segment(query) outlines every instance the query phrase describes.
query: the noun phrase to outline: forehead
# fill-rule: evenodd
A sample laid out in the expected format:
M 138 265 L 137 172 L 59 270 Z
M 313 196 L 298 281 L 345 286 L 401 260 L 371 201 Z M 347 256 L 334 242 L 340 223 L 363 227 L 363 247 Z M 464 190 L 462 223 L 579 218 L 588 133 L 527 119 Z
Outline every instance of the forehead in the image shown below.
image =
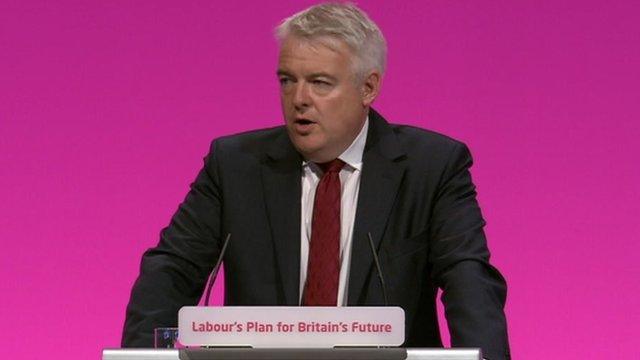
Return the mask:
M 346 43 L 340 40 L 328 37 L 319 37 L 310 39 L 293 36 L 289 36 L 281 44 L 279 55 L 279 71 L 330 71 L 336 73 L 348 72 L 353 59 L 353 53 Z

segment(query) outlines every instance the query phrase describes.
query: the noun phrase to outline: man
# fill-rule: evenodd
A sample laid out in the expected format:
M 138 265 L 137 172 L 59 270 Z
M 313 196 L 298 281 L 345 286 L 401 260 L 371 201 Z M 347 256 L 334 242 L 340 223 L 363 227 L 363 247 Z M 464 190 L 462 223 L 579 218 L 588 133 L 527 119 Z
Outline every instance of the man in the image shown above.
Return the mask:
M 385 300 L 375 272 L 368 236 L 373 240 L 387 284 L 389 304 L 401 306 L 406 312 L 406 343 L 408 347 L 442 347 L 438 328 L 435 302 L 437 287 L 441 287 L 453 346 L 481 347 L 487 359 L 504 359 L 509 357 L 504 309 L 506 286 L 503 278 L 490 264 L 481 215 L 469 171 L 472 161 L 465 144 L 422 129 L 388 124 L 371 106 L 378 93 L 385 68 L 386 44 L 378 27 L 357 7 L 345 4 L 319 4 L 287 19 L 277 29 L 280 48 L 278 71 L 285 126 L 216 139 L 202 169 L 157 246 L 144 253 L 140 275 L 133 288 L 123 338 L 123 346 L 151 346 L 153 328 L 176 325 L 178 308 L 197 303 L 226 233 L 233 234 L 225 258 L 226 305 L 317 305 L 334 306 L 383 305 Z

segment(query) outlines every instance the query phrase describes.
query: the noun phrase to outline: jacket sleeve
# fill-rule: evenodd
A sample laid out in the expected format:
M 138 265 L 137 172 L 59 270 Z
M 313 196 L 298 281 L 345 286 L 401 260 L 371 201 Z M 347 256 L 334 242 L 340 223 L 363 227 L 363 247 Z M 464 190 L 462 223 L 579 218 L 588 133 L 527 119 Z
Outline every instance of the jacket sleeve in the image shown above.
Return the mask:
M 177 312 L 183 306 L 197 304 L 220 248 L 221 230 L 221 212 L 222 202 L 219 179 L 216 145 L 214 140 L 210 151 L 204 162 L 204 166 L 191 186 L 187 195 L 172 218 L 169 226 L 162 230 L 159 243 L 156 247 L 147 250 L 142 257 L 140 273 L 133 287 L 127 309 L 122 341 L 122 347 L 153 347 L 153 330 L 158 327 L 177 327 Z
M 443 290 L 442 299 L 451 337 L 451 347 L 481 347 L 486 360 L 510 359 L 504 306 L 506 299 L 506 283 L 500 272 L 489 263 L 490 256 L 483 228 L 485 223 L 476 199 L 476 193 L 469 170 L 472 164 L 472 158 L 466 146 L 457 142 L 452 151 L 439 185 L 431 225 L 431 244 L 429 260 L 432 266 L 432 275 L 436 284 Z

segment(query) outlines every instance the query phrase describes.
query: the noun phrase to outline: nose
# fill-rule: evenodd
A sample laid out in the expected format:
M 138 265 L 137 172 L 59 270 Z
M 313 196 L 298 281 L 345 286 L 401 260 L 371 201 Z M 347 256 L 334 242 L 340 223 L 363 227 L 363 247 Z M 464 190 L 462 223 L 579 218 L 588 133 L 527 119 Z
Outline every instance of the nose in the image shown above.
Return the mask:
M 294 91 L 293 100 L 293 104 L 296 110 L 301 112 L 307 109 L 311 104 L 311 98 L 309 92 L 309 85 L 306 81 L 302 81 L 297 84 Z

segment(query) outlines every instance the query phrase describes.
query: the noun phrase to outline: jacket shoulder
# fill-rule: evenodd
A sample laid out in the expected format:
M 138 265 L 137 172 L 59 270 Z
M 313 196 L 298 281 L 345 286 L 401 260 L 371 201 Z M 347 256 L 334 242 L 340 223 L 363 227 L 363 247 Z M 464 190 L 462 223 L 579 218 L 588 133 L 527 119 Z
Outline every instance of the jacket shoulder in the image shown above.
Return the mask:
M 270 146 L 284 136 L 287 137 L 285 126 L 274 127 L 250 131 L 229 135 L 222 136 L 212 140 L 209 151 L 209 156 L 214 156 L 219 160 L 231 160 L 234 162 L 241 161 L 260 161 Z
M 467 150 L 467 146 L 463 142 L 446 135 L 430 130 L 408 125 L 394 124 L 390 124 L 393 132 L 408 154 L 417 153 L 436 155 L 437 154 L 448 154 L 457 149 Z
M 218 149 L 228 151 L 250 151 L 255 148 L 256 149 L 263 148 L 282 136 L 287 134 L 284 126 L 277 126 L 275 127 L 248 131 L 240 133 L 218 137 L 212 140 L 212 146 L 216 146 Z

